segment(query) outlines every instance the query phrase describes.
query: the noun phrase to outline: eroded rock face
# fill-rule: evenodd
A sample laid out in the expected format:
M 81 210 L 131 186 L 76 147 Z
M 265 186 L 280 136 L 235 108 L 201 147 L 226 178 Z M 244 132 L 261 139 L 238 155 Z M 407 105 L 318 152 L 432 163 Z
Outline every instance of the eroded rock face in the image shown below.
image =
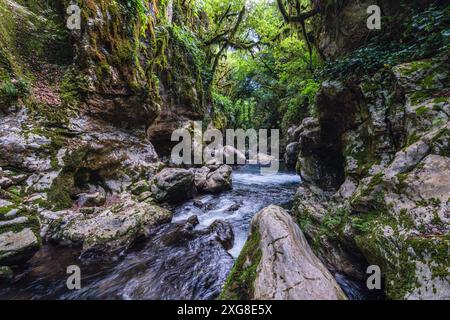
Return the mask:
M 293 142 L 289 144 L 288 144 L 286 148 L 285 159 L 286 166 L 291 169 L 294 169 L 296 165 L 298 157 L 299 150 L 299 146 L 300 146 L 299 142 Z
M 184 169 L 166 168 L 155 176 L 152 182 L 151 190 L 156 200 L 160 202 L 176 203 L 191 199 L 195 195 L 196 191 L 194 180 L 194 174 L 192 171 Z
M 84 251 L 96 250 L 100 252 L 113 253 L 125 249 L 130 245 L 138 238 L 147 234 L 147 229 L 155 227 L 171 221 L 172 213 L 153 204 L 145 202 L 137 202 L 131 199 L 130 195 L 122 194 L 115 204 L 95 214 L 85 215 L 80 212 L 63 211 L 58 213 L 46 212 L 41 212 L 41 218 L 46 226 L 44 235 L 46 239 L 65 245 L 74 246 L 82 246 Z
M 199 169 L 195 169 L 195 184 L 198 191 L 202 193 L 211 193 L 215 194 L 224 191 L 232 189 L 232 168 L 227 165 L 219 165 L 217 166 L 204 167 Z
M 449 151 L 450 127 L 448 115 L 449 101 L 447 96 L 449 79 L 448 57 L 444 56 L 403 64 L 376 74 L 370 79 L 363 79 L 359 85 L 342 86 L 342 90 L 320 90 L 318 98 L 319 119 L 316 130 L 335 129 L 341 126 L 342 130 L 334 130 L 340 149 L 336 149 L 344 159 L 343 174 L 345 179 L 338 189 L 323 190 L 325 186 L 313 179 L 304 179 L 312 184 L 306 184 L 299 188 L 296 198 L 296 215 L 308 238 L 317 243 L 317 253 L 330 269 L 362 280 L 360 271 L 373 264 L 380 265 L 386 286 L 383 290 L 390 299 L 449 299 L 450 294 L 448 257 L 450 223 L 448 215 L 450 203 L 449 176 Z M 298 165 L 303 175 L 307 176 L 308 163 L 320 167 L 325 158 L 318 149 L 314 150 L 311 145 L 327 148 L 322 135 L 317 134 L 315 139 L 301 139 L 307 132 L 304 128 L 300 136 L 301 149 L 309 152 L 309 162 L 305 160 L 305 151 L 300 152 Z M 345 112 L 337 125 L 332 126 L 327 120 L 336 106 L 334 102 L 341 102 Z M 358 108 L 350 108 L 352 99 L 344 99 L 346 90 L 350 95 L 357 94 Z M 326 172 L 318 170 L 316 178 L 327 177 Z
M 0 234 L 0 265 L 12 265 L 19 264 L 25 262 L 33 256 L 40 247 L 40 240 L 30 228 L 25 228 L 20 231 L 16 232 L 12 231 L 5 232 Z
M 5 266 L 1 266 L 0 269 L 0 280 L 9 280 L 13 278 L 13 272 L 11 268 Z
M 346 299 L 345 295 L 330 273 L 312 251 L 299 227 L 285 210 L 276 206 L 270 206 L 259 212 L 252 221 L 251 232 L 249 239 L 230 276 L 222 294 L 222 298 L 246 298 L 260 300 L 335 300 Z
M 331 3 L 323 0 L 314 1 L 322 7 L 322 12 L 317 18 L 320 22 L 320 28 L 316 29 L 317 46 L 320 53 L 325 59 L 330 60 L 343 55 L 363 45 L 369 35 L 371 30 L 367 29 L 367 20 L 369 16 L 367 12 L 369 6 L 374 5 L 373 1 L 365 0 L 351 0 Z M 383 15 L 390 16 L 395 16 L 402 12 L 401 3 L 387 0 L 383 0 L 376 3 L 381 9 Z M 415 1 L 410 5 L 420 9 L 433 2 L 429 0 L 422 0 L 420 1 Z
M 149 13 L 152 28 L 165 24 L 168 28 L 161 38 L 168 45 L 162 54 L 153 46 L 154 40 L 151 35 L 156 31 L 141 32 L 143 21 L 131 17 L 127 7 L 122 5 L 112 6 L 94 2 L 87 6 L 82 6 L 82 15 L 85 20 L 85 28 L 78 32 L 73 32 L 78 53 L 76 64 L 81 70 L 84 78 L 86 95 L 83 111 L 118 127 L 146 129 L 150 127 L 149 136 L 158 149 L 163 141 L 169 141 L 172 132 L 182 120 L 201 119 L 205 108 L 206 101 L 200 67 L 183 53 L 190 51 L 173 33 L 170 28 L 170 23 L 161 19 L 166 15 L 157 13 L 172 11 L 182 24 L 188 23 L 184 11 L 189 9 L 189 4 L 182 4 L 173 7 L 165 3 L 159 3 L 157 9 L 147 3 L 143 4 Z M 200 17 L 195 17 L 192 23 L 201 24 Z M 154 65 L 159 60 L 163 61 L 157 69 Z M 117 26 L 128 25 L 125 29 Z M 117 30 L 112 35 L 110 30 Z

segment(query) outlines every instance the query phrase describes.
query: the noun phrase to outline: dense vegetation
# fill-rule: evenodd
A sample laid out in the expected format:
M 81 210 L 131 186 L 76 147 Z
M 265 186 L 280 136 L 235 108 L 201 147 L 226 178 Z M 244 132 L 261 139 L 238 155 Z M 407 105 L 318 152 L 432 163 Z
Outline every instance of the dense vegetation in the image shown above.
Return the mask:
M 214 110 L 213 122 L 218 128 L 231 127 L 253 127 L 282 128 L 284 132 L 292 125 L 300 123 L 305 116 L 314 115 L 314 100 L 321 83 L 327 79 L 341 79 L 347 81 L 372 73 L 384 67 L 388 68 L 400 63 L 429 57 L 438 51 L 446 51 L 449 47 L 449 7 L 432 5 L 425 11 L 413 12 L 409 3 L 401 2 L 404 17 L 383 16 L 383 30 L 373 31 L 363 46 L 333 61 L 327 61 L 321 57 L 314 42 L 314 36 L 317 23 L 314 17 L 298 22 L 293 19 L 284 19 L 279 3 L 287 5 L 283 9 L 293 15 L 312 11 L 315 2 L 305 1 L 289 1 L 244 1 L 236 0 L 227 2 L 211 0 L 205 2 L 211 28 L 206 43 L 213 44 L 219 60 L 212 87 Z M 323 11 L 336 10 L 340 6 L 339 1 L 327 1 Z

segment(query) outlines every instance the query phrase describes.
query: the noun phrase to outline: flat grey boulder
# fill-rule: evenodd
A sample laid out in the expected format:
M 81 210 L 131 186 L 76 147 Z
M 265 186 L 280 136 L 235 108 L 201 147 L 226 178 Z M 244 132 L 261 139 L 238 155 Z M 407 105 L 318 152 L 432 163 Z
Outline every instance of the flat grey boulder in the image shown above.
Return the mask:
M 258 213 L 252 221 L 250 236 L 228 279 L 221 296 L 224 299 L 284 300 L 346 300 L 346 296 L 331 274 L 312 251 L 299 227 L 285 210 L 277 206 L 269 206 Z

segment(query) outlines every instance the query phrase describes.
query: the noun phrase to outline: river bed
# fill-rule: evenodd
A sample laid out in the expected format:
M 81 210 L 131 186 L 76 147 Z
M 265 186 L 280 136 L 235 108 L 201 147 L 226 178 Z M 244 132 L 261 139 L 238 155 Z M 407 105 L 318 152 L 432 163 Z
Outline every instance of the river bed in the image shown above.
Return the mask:
M 233 172 L 233 190 L 216 195 L 203 195 L 181 205 L 173 207 L 174 215 L 172 223 L 152 230 L 147 240 L 140 243 L 107 263 L 93 263 L 88 260 L 79 260 L 79 249 L 62 248 L 46 245 L 21 270 L 15 270 L 16 277 L 7 284 L 0 285 L 0 299 L 202 299 L 216 299 L 233 264 L 243 247 L 246 241 L 251 220 L 258 211 L 271 204 L 279 205 L 289 210 L 300 179 L 295 173 L 283 172 L 277 174 L 262 176 L 257 167 L 244 167 Z M 233 247 L 227 252 L 215 242 L 207 231 L 211 224 L 219 219 L 231 225 L 234 235 Z M 198 218 L 198 224 L 183 243 L 167 245 L 166 237 L 194 215 Z M 68 291 L 66 284 L 67 277 L 66 270 L 68 265 L 79 265 L 82 272 L 82 290 Z M 351 299 L 365 299 L 365 294 L 360 285 L 340 275 L 336 275 L 336 279 Z

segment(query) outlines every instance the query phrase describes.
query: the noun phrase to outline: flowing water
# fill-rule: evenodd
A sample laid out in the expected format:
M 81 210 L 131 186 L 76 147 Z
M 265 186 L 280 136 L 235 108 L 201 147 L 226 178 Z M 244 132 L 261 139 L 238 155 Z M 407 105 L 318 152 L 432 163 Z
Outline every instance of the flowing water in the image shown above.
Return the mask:
M 25 267 L 16 271 L 15 279 L 6 284 L 0 284 L 0 299 L 213 299 L 217 297 L 235 259 L 242 249 L 246 240 L 251 219 L 259 210 L 270 204 L 276 204 L 289 209 L 300 179 L 293 173 L 281 172 L 275 175 L 261 176 L 257 167 L 246 167 L 235 171 L 233 175 L 233 190 L 217 195 L 200 196 L 194 200 L 173 208 L 175 214 L 172 223 L 151 230 L 147 240 L 141 242 L 111 261 L 100 263 L 93 263 L 88 259 L 79 259 L 80 250 L 46 246 L 34 256 Z M 68 265 L 79 265 L 82 273 L 82 290 L 69 291 L 66 284 L 67 278 L 66 270 Z M 363 291 L 359 285 L 340 275 L 336 275 L 337 280 L 352 300 L 365 298 Z M 185 221 L 196 215 L 198 220 L 194 225 Z M 222 223 L 211 225 L 219 219 Z

